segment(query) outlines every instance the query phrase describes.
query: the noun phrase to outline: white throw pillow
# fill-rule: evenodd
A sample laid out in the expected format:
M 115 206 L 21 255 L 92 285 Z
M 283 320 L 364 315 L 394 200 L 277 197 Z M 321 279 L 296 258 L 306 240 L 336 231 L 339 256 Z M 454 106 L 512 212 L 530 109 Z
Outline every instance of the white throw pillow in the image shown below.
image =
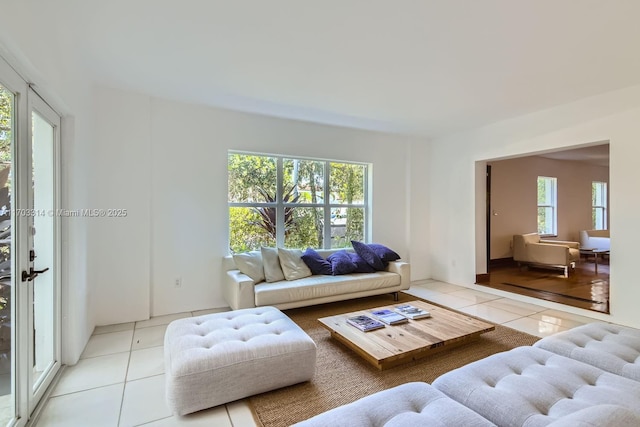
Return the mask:
M 264 274 L 267 282 L 275 282 L 284 280 L 285 276 L 281 267 L 277 248 L 262 247 L 261 250 L 262 257 L 264 270 Z
M 294 280 L 310 276 L 313 274 L 306 264 L 302 259 L 302 251 L 298 249 L 286 249 L 278 248 L 278 254 L 283 273 L 286 280 Z
M 236 267 L 243 273 L 250 277 L 256 284 L 265 280 L 263 265 L 262 256 L 260 251 L 250 251 L 252 252 L 241 253 L 232 255 Z

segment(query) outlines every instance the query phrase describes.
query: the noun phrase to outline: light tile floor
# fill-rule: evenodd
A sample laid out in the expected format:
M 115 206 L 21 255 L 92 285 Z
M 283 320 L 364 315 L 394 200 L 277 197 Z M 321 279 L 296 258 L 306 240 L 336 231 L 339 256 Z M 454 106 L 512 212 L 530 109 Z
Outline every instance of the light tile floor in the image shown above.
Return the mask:
M 142 425 L 152 427 L 189 426 L 252 427 L 256 425 L 247 402 L 243 400 L 182 417 L 172 416 L 164 402 L 164 377 L 163 338 L 167 325 L 174 319 L 223 311 L 226 309 L 214 309 L 156 317 L 145 321 L 106 326 L 96 328 L 77 364 L 66 368 L 48 400 L 37 422 L 37 427 L 103 426 L 108 427 Z M 494 295 L 476 290 L 437 281 L 428 280 L 414 283 L 408 293 L 523 332 L 542 337 L 589 322 L 594 319 Z

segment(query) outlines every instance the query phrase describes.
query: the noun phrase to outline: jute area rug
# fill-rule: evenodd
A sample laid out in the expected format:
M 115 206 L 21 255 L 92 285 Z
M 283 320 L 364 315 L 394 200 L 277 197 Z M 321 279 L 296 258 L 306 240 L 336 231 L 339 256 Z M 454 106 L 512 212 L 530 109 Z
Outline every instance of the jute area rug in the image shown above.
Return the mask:
M 329 331 L 323 328 L 317 320 L 322 317 L 386 305 L 394 304 L 390 294 L 283 311 L 313 339 L 317 346 L 316 376 L 310 381 L 250 397 L 250 401 L 256 420 L 265 427 L 289 426 L 330 409 L 356 400 L 367 395 L 408 382 L 419 381 L 430 383 L 441 374 L 493 354 L 536 342 L 540 338 L 498 325 L 494 331 L 481 335 L 479 340 L 412 362 L 382 371 L 378 370 L 348 348 L 331 338 Z M 400 302 L 421 299 L 408 294 L 400 293 Z

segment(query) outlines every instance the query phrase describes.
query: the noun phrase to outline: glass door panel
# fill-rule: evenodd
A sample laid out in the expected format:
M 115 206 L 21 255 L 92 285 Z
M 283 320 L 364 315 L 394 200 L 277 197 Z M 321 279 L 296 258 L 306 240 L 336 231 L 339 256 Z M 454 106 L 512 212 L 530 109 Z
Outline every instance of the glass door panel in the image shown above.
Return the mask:
M 29 101 L 31 108 L 31 129 L 32 133 L 30 150 L 31 160 L 31 182 L 29 198 L 31 206 L 28 238 L 30 264 L 27 283 L 31 302 L 30 329 L 33 335 L 30 341 L 34 347 L 29 354 L 30 358 L 32 395 L 30 405 L 32 411 L 60 366 L 59 331 L 59 285 L 58 250 L 58 220 L 56 200 L 57 190 L 56 158 L 59 126 L 59 117 L 35 93 L 30 92 Z
M 14 320 L 15 282 L 12 272 L 13 263 L 12 258 L 13 248 L 11 210 L 12 182 L 11 176 L 12 156 L 12 149 L 14 144 L 15 126 L 15 95 L 0 83 L 0 425 L 7 425 L 15 416 L 15 392 L 13 355 L 15 351 L 14 346 Z
M 55 286 L 53 265 L 55 256 L 54 249 L 55 220 L 53 198 L 54 194 L 53 183 L 53 147 L 55 128 L 36 112 L 32 112 L 33 127 L 32 150 L 33 202 L 34 209 L 33 222 L 33 250 L 34 256 L 33 267 L 35 271 L 44 271 L 33 280 L 33 329 L 34 335 L 33 388 L 36 389 L 42 376 L 52 365 L 55 360 L 54 342 L 55 314 L 53 309 L 55 305 Z

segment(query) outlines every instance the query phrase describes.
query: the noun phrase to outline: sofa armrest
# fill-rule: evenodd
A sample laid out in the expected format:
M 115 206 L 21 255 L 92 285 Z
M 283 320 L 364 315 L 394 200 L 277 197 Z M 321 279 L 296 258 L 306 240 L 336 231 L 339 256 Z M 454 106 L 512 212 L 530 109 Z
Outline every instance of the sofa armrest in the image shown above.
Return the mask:
M 234 310 L 246 308 L 251 308 L 255 307 L 255 295 L 254 288 L 255 284 L 253 280 L 238 270 L 229 270 L 226 275 L 226 279 L 223 288 L 223 295 L 230 307 Z
M 400 261 L 393 261 L 388 264 L 386 271 L 399 274 L 401 277 L 401 285 L 402 289 L 409 289 L 411 280 L 410 268 L 410 264 L 406 262 Z
M 570 248 L 572 248 L 579 249 L 580 245 L 579 242 L 571 241 L 550 240 L 540 240 L 540 243 L 546 244 L 559 245 L 566 246 Z

